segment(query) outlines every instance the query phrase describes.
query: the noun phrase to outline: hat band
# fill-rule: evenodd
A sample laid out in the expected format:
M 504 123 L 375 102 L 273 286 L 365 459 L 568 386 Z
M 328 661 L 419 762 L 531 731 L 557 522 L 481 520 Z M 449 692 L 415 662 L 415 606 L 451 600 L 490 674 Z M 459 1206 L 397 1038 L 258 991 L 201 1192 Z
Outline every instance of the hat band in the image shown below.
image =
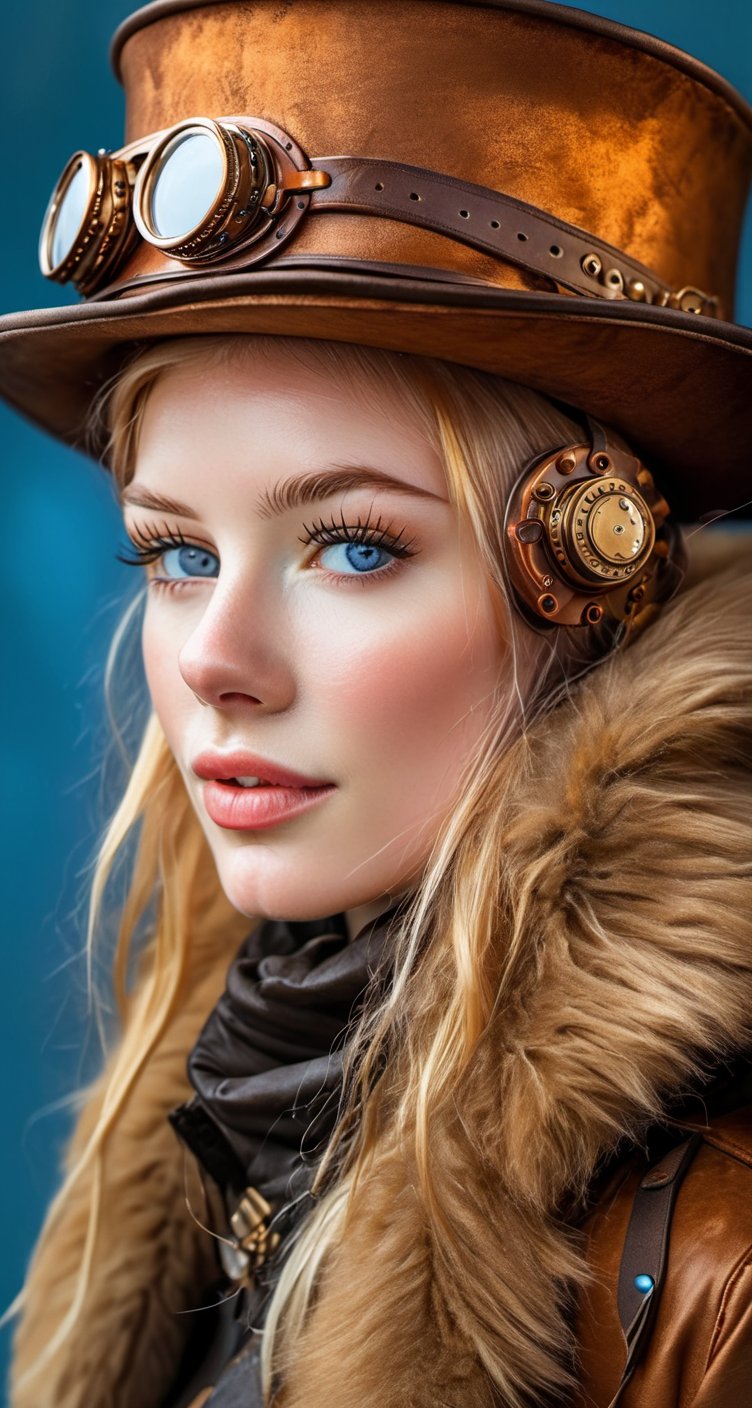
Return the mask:
M 428 169 L 379 158 L 346 155 L 309 158 L 289 134 L 261 117 L 191 118 L 113 152 L 75 153 L 65 168 L 48 206 L 40 239 L 40 264 L 46 277 L 72 283 L 87 297 L 113 280 L 141 238 L 184 266 L 185 274 L 210 265 L 226 270 L 248 267 L 273 257 L 306 213 L 337 211 L 364 213 L 401 221 L 443 234 L 549 280 L 572 293 L 614 300 L 629 300 L 722 318 L 720 299 L 690 285 L 675 291 L 650 268 L 590 233 L 505 193 Z

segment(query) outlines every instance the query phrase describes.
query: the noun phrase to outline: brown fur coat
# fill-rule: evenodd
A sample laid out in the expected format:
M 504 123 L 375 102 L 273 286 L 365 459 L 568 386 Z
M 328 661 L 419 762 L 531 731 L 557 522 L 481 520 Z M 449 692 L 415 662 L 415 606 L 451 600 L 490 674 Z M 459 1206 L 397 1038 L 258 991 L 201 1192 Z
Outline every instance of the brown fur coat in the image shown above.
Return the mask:
M 506 1399 L 510 1405 L 539 1390 L 566 1340 L 560 1286 L 587 1278 L 575 1242 L 556 1214 L 570 1187 L 582 1185 L 621 1138 L 635 1139 L 668 1099 L 685 1091 L 703 1068 L 752 1044 L 752 566 L 747 540 L 703 534 L 709 550 L 693 554 L 696 578 L 629 650 L 593 675 L 541 730 L 534 767 L 521 780 L 508 840 L 522 891 L 535 879 L 536 924 L 529 927 L 533 978 L 515 1012 L 495 1034 L 496 1104 L 468 1110 L 482 1148 L 495 1151 L 496 1166 L 482 1171 L 497 1192 L 495 1235 L 473 1217 L 472 1183 L 446 1146 L 446 1178 L 456 1178 L 463 1233 L 477 1252 L 481 1292 L 484 1258 L 494 1257 L 492 1314 L 505 1350 Z M 184 1058 L 222 987 L 229 953 L 199 962 L 191 993 L 159 1051 L 144 1070 L 117 1130 L 105 1200 L 105 1222 L 90 1289 L 77 1329 L 39 1380 L 13 1393 L 13 1408 L 156 1408 L 172 1377 L 191 1317 L 181 1316 L 216 1272 L 211 1242 L 185 1210 L 183 1155 L 164 1115 L 189 1094 Z M 307 1351 L 284 1399 L 294 1408 L 433 1408 L 441 1400 L 479 1408 L 495 1403 L 487 1373 L 462 1349 L 467 1287 L 447 1278 L 440 1253 L 421 1222 L 407 1171 L 397 1157 L 367 1194 L 351 1235 L 331 1265 L 312 1317 Z M 32 1364 L 69 1305 L 81 1256 L 87 1193 L 84 1188 L 53 1229 L 43 1232 L 30 1269 L 28 1307 L 16 1334 L 13 1380 Z M 97 1109 L 94 1090 L 72 1139 L 75 1153 Z

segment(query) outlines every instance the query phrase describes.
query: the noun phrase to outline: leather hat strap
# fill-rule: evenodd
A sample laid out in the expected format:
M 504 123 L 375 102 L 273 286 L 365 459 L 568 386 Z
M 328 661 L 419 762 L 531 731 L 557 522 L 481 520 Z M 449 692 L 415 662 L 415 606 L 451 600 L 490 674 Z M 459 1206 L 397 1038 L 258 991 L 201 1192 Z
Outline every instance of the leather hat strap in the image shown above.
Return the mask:
M 384 160 L 350 156 L 315 157 L 310 166 L 331 176 L 331 184 L 311 191 L 310 210 L 351 210 L 400 220 L 445 234 L 549 279 L 575 293 L 612 299 L 628 299 L 720 317 L 719 300 L 691 287 L 674 291 L 654 272 L 616 248 L 542 210 L 503 193 L 427 169 Z

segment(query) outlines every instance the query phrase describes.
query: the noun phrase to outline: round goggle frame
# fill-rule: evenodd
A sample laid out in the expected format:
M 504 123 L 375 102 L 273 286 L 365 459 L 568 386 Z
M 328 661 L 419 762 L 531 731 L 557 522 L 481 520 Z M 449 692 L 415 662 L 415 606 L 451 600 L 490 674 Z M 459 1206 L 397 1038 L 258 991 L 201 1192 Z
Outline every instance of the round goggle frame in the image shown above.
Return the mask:
M 62 283 L 71 281 L 85 297 L 113 279 L 140 239 L 191 269 L 230 259 L 243 250 L 245 264 L 263 259 L 290 234 L 307 209 L 311 191 L 329 183 L 326 173 L 312 169 L 305 153 L 286 132 L 261 118 L 195 118 L 186 120 L 116 152 L 78 152 L 70 159 L 54 189 L 43 220 L 39 248 L 40 267 L 45 276 Z M 203 197 L 194 178 L 190 186 L 185 178 L 198 172 L 204 177 Z M 192 142 L 195 171 L 185 158 Z M 193 210 L 187 223 L 184 212 Z

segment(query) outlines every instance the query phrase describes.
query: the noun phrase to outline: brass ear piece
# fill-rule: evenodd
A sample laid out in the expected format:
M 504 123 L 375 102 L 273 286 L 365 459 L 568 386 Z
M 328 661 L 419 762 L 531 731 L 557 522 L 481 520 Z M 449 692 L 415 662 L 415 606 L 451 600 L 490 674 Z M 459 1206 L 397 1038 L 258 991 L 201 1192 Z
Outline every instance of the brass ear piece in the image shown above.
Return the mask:
M 677 589 L 687 563 L 680 531 L 670 519 L 670 507 L 655 486 L 651 473 L 636 457 L 610 444 L 606 428 L 588 417 L 593 442 L 567 446 L 541 456 L 523 471 L 509 498 L 505 527 L 506 560 L 514 594 L 526 619 L 535 626 L 596 626 L 606 622 L 624 623 L 630 633 L 645 624 L 659 604 Z

